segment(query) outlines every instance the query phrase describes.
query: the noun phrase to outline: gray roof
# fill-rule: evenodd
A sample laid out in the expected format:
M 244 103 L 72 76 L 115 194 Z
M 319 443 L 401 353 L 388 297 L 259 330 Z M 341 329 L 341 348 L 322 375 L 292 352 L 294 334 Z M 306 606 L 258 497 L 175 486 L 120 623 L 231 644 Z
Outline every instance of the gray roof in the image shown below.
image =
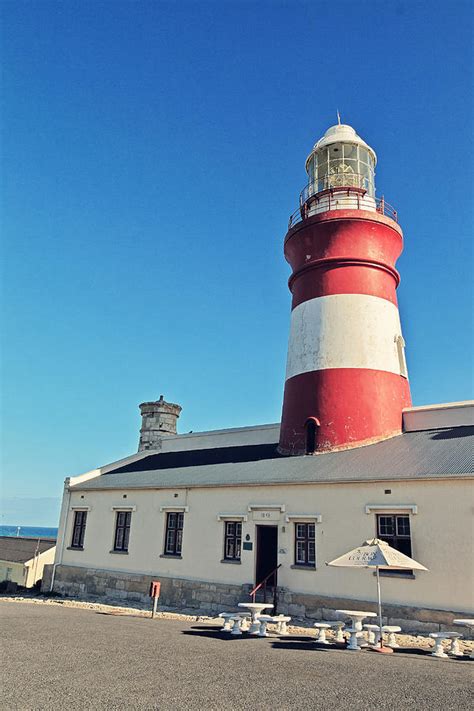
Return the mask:
M 55 539 L 49 539 L 30 537 L 18 537 L 0 536 L 0 559 L 4 561 L 21 563 L 25 563 L 33 558 L 37 549 L 40 554 L 48 550 L 57 544 Z
M 253 461 L 212 464 L 179 468 L 127 472 L 106 474 L 75 485 L 73 490 L 209 487 L 307 483 L 346 482 L 451 478 L 471 475 L 474 470 L 472 456 L 474 441 L 474 427 L 457 427 L 449 429 L 409 432 L 371 445 L 313 456 L 285 457 Z

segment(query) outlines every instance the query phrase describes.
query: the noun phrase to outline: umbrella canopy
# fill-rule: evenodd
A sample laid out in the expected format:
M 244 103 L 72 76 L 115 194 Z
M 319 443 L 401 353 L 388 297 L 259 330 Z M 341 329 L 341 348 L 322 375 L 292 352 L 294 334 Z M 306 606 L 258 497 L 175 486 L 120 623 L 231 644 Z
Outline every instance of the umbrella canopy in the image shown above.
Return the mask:
M 368 568 L 372 567 L 376 569 L 378 605 L 378 611 L 380 631 L 380 649 L 376 651 L 393 651 L 388 648 L 383 647 L 381 598 L 379 569 L 393 568 L 404 569 L 428 570 L 426 567 L 392 547 L 387 543 L 379 539 L 373 539 L 365 542 L 365 544 L 352 550 L 328 563 L 329 566 L 342 567 L 360 567 Z
M 392 568 L 399 568 L 423 570 L 428 570 L 426 567 L 392 547 L 387 543 L 379 539 L 367 540 L 363 546 L 358 547 L 328 563 L 329 566 L 352 567 L 369 567 Z

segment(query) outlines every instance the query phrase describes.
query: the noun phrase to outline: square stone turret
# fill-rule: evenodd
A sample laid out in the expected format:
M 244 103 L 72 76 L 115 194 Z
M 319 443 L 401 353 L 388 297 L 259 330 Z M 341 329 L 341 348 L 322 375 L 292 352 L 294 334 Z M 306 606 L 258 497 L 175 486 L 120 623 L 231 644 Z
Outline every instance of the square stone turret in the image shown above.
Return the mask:
M 139 447 L 138 451 L 141 451 L 150 449 L 157 450 L 161 449 L 161 442 L 164 437 L 175 435 L 177 434 L 177 420 L 182 409 L 179 405 L 164 401 L 163 394 L 158 401 L 145 402 L 139 405 L 142 418 L 142 425 L 140 431 Z

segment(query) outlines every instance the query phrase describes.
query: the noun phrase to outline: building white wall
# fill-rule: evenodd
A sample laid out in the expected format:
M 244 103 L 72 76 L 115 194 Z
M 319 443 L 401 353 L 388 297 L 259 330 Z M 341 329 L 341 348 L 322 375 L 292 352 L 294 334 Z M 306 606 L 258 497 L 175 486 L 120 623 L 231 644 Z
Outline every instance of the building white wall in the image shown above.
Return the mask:
M 403 411 L 403 423 L 405 431 L 417 431 L 444 428 L 452 428 L 462 426 L 470 426 L 474 425 L 474 401 L 460 401 L 462 402 L 446 403 L 408 408 Z
M 271 524 L 278 524 L 279 570 L 279 584 L 296 592 L 371 600 L 376 600 L 375 580 L 371 571 L 330 568 L 324 564 L 375 535 L 375 511 L 366 514 L 367 505 L 390 505 L 392 511 L 410 511 L 413 557 L 428 567 L 430 572 L 419 572 L 414 579 L 383 578 L 383 599 L 388 603 L 449 610 L 473 611 L 472 482 L 454 478 L 450 480 L 341 484 L 327 484 L 179 489 L 175 490 L 71 491 L 65 519 L 64 551 L 58 550 L 56 562 L 113 571 L 132 572 L 236 584 L 255 583 L 256 524 L 248 505 L 281 505 L 283 512 L 273 508 Z M 296 515 L 321 515 L 321 522 L 316 524 L 317 570 L 294 570 L 294 517 L 288 522 L 285 517 Z M 222 563 L 224 526 L 218 515 L 231 513 L 244 515 L 242 539 L 248 534 L 253 545 L 253 551 L 243 551 L 241 564 Z M 160 557 L 163 553 L 166 512 L 163 507 L 186 507 L 182 559 Z M 133 507 L 129 554 L 112 553 L 116 512 L 113 507 Z M 68 550 L 71 541 L 74 507 L 88 509 L 84 550 Z
M 44 566 L 53 563 L 55 558 L 56 546 L 54 546 L 39 555 L 35 560 L 34 558 L 24 564 L 27 570 L 26 583 L 22 583 L 27 587 L 33 587 L 37 581 L 42 579 Z
M 37 557 L 23 563 L 0 560 L 0 581 L 9 579 L 19 585 L 27 587 L 33 587 L 37 581 L 41 579 L 43 574 L 44 565 L 54 563 L 56 548 L 54 545 L 53 547 L 42 553 Z M 9 568 L 11 573 L 7 574 Z
M 25 579 L 27 570 L 22 562 L 20 563 L 9 561 L 0 560 L 0 582 L 7 580 L 17 583 L 19 585 L 25 585 Z

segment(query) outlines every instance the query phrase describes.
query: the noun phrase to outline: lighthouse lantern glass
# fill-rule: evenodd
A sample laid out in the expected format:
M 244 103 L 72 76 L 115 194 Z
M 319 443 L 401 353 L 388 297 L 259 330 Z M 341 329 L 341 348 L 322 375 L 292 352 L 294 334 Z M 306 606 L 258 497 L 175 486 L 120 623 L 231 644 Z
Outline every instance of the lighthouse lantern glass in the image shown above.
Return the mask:
M 308 162 L 309 194 L 313 194 L 335 187 L 351 187 L 364 189 L 369 197 L 374 197 L 375 191 L 374 179 L 375 167 L 375 160 L 369 151 L 361 145 L 349 143 L 335 143 L 323 147 L 315 151 Z

